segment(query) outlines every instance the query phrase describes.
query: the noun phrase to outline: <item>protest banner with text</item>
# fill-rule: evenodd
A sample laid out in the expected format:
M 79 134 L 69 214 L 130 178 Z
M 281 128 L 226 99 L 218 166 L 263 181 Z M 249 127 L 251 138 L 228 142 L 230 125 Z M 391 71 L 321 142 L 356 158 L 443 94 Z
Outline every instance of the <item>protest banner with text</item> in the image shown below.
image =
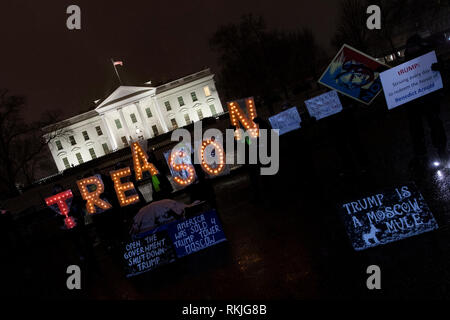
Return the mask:
M 439 71 L 431 71 L 431 65 L 438 61 L 434 51 L 431 52 L 406 62 L 396 67 L 381 73 L 380 76 L 388 108 L 390 110 L 401 105 L 433 92 L 443 87 L 442 79 Z

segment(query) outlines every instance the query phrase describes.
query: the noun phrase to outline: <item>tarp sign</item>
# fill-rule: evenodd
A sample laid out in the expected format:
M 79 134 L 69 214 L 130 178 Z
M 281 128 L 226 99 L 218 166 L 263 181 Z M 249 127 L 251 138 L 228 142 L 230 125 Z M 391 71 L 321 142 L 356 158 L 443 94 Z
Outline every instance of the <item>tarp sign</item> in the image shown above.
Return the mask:
M 330 91 L 325 93 L 308 100 L 304 101 L 310 115 L 310 116 L 314 117 L 318 120 L 332 115 L 342 111 L 342 105 L 339 99 L 338 95 L 336 91 Z
M 175 251 L 171 241 L 166 231 L 161 231 L 155 232 L 151 231 L 144 234 L 140 238 L 125 244 L 123 257 L 126 263 L 127 277 L 133 276 L 155 269 L 155 268 L 175 261 Z
M 357 251 L 392 242 L 433 230 L 438 228 L 437 223 L 423 197 L 414 184 L 409 183 L 403 185 L 348 202 L 342 203 L 338 209 L 353 247 Z
M 279 136 L 286 133 L 300 128 L 301 119 L 296 107 L 292 107 L 273 116 L 268 119 L 273 129 L 279 129 Z
M 347 45 L 342 47 L 319 79 L 318 82 L 328 87 L 365 104 L 370 104 L 382 89 L 379 74 L 389 68 L 389 67 L 379 62 L 375 59 Z
M 380 76 L 388 109 L 391 109 L 435 91 L 443 87 L 442 79 L 439 72 L 431 70 L 431 65 L 437 61 L 436 55 L 434 51 L 433 51 L 414 59 L 406 62 L 396 67 L 381 73 Z
M 179 222 L 170 224 L 168 228 L 169 235 L 174 245 L 176 252 L 178 258 L 182 257 L 209 247 L 224 241 L 226 241 L 225 235 L 222 228 L 216 213 L 215 210 L 213 210 Z

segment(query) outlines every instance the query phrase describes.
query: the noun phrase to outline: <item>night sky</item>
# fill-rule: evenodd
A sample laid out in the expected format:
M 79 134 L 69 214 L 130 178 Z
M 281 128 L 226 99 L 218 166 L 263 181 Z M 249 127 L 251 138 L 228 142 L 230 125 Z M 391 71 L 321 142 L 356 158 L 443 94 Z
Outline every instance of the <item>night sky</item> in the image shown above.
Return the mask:
M 316 35 L 320 44 L 329 49 L 329 44 L 337 19 L 337 0 L 255 1 L 219 0 L 161 1 L 88 1 L 72 0 L 44 1 L 2 0 L 0 4 L 1 67 L 0 78 L 0 88 L 7 88 L 14 94 L 23 94 L 28 98 L 28 104 L 24 113 L 27 120 L 35 120 L 46 110 L 57 110 L 63 118 L 75 115 L 92 107 L 92 102 L 102 97 L 118 85 L 110 59 L 121 60 L 125 63 L 121 73 L 130 83 L 139 84 L 149 81 L 165 81 L 198 71 L 207 65 L 217 72 L 216 54 L 209 49 L 208 40 L 219 25 L 238 22 L 241 15 L 248 13 L 263 16 L 269 28 L 292 30 L 305 26 L 310 27 Z M 81 7 L 81 30 L 70 31 L 66 27 L 66 9 L 71 3 Z

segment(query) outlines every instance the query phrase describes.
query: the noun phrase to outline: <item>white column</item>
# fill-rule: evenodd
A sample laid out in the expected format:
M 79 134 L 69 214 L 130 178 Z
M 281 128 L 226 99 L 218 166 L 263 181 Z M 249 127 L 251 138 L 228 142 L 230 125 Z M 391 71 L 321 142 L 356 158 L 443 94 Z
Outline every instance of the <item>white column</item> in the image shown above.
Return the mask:
M 140 119 L 139 119 L 142 124 L 144 128 L 144 132 L 146 136 L 146 139 L 148 139 L 152 137 L 152 136 L 149 130 L 147 121 L 146 120 L 144 117 L 143 113 L 141 109 L 140 102 L 138 101 L 135 103 L 138 114 Z
M 153 97 L 153 98 L 156 111 L 156 115 L 164 132 L 168 132 L 169 131 L 166 123 L 163 117 L 160 109 L 159 104 L 156 98 L 156 96 Z
M 100 114 L 101 119 L 103 124 L 106 129 L 107 135 L 110 143 L 112 147 L 112 150 L 116 150 L 118 147 L 116 139 L 111 127 L 110 126 L 106 118 L 105 114 Z
M 122 108 L 117 109 L 117 110 L 119 113 L 122 124 L 124 127 L 126 135 L 126 139 L 129 143 L 130 142 L 131 136 L 127 123 L 123 114 L 123 112 Z

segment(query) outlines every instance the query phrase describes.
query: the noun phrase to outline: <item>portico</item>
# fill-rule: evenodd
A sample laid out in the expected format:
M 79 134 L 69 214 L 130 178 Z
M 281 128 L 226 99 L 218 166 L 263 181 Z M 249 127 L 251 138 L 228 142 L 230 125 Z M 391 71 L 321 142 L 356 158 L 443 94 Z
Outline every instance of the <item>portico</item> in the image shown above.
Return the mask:
M 149 129 L 149 124 L 142 109 L 143 107 L 152 109 L 156 108 L 152 104 L 156 89 L 152 87 L 140 87 L 120 86 L 107 98 L 97 106 L 95 110 L 100 114 L 105 125 L 112 144 L 115 149 L 126 143 L 129 144 L 132 140 L 147 139 L 153 137 Z M 158 117 L 159 126 L 163 127 L 161 119 Z
M 71 132 L 67 138 L 62 138 L 56 141 L 50 141 L 48 145 L 59 171 L 69 168 L 106 154 L 129 146 L 132 141 L 146 140 L 204 118 L 213 116 L 224 111 L 223 110 L 215 85 L 213 75 L 208 68 L 201 71 L 155 87 L 150 86 L 148 82 L 140 86 L 132 86 L 122 85 L 117 88 L 105 98 L 97 101 L 95 108 L 85 113 L 73 117 L 64 121 L 64 127 Z

